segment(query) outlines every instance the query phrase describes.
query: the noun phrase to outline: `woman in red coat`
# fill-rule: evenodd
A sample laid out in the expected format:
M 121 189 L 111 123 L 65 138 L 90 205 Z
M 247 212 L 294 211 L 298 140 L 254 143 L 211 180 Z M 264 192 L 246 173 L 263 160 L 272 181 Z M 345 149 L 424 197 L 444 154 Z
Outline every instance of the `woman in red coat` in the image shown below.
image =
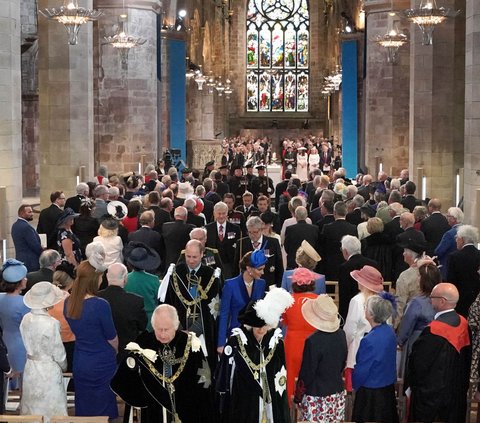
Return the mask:
M 293 306 L 286 310 L 282 317 L 282 324 L 286 330 L 285 341 L 286 368 L 287 370 L 287 391 L 290 405 L 295 389 L 295 381 L 298 376 L 300 370 L 302 359 L 305 339 L 317 330 L 305 320 L 302 314 L 302 306 L 306 299 L 316 299 L 318 295 L 313 292 L 315 288 L 315 280 L 319 278 L 319 275 L 305 268 L 296 268 L 292 275 L 292 287 L 294 302 Z

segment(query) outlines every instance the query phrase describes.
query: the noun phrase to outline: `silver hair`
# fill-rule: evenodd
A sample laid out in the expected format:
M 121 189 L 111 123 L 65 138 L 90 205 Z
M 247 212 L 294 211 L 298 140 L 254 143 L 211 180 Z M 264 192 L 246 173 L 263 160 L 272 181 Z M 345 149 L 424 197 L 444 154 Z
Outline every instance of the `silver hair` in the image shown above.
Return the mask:
M 393 307 L 391 302 L 383 298 L 378 295 L 374 295 L 369 297 L 366 303 L 366 308 L 367 312 L 371 315 L 374 322 L 380 324 L 386 322 L 391 316 L 393 312 Z
M 479 233 L 477 228 L 471 225 L 463 225 L 458 228 L 457 233 L 457 237 L 458 237 L 462 238 L 465 243 L 477 245 L 479 236 Z
M 228 212 L 228 208 L 227 204 L 222 201 L 218 202 L 214 205 L 214 212 L 217 211 L 224 211 Z
M 456 207 L 450 207 L 447 212 L 447 214 L 451 216 L 455 219 L 457 223 L 463 223 L 464 219 L 464 214 L 462 210 L 460 208 Z
M 76 187 L 76 190 L 77 194 L 82 195 L 86 192 L 88 193 L 89 192 L 89 188 L 88 184 L 81 182 L 83 183 L 79 183 Z
M 194 228 L 190 233 L 190 239 L 196 239 L 192 237 L 194 233 L 202 232 L 204 238 L 206 239 L 207 237 L 207 231 L 206 229 L 202 227 L 203 228 Z
M 39 258 L 39 262 L 40 268 L 48 268 L 61 259 L 61 257 L 57 250 L 49 249 L 45 249 L 41 254 Z
M 100 196 L 108 193 L 108 188 L 104 185 L 97 185 L 94 189 L 93 194 L 95 198 L 101 197 Z
M 247 220 L 246 225 L 247 228 L 261 229 L 264 227 L 264 223 L 259 216 L 252 216 Z
M 166 311 L 173 322 L 175 329 L 177 331 L 180 323 L 178 313 L 175 307 L 172 306 L 167 304 L 162 304 L 158 306 L 157 306 L 154 311 L 151 318 L 151 324 L 154 329 L 155 329 L 156 325 L 156 321 L 158 317 L 159 314 Z
M 295 209 L 295 216 L 296 220 L 303 221 L 301 220 L 306 220 L 308 216 L 308 212 L 306 208 L 302 206 L 300 206 Z
M 189 198 L 185 200 L 183 205 L 187 210 L 188 211 L 193 212 L 196 206 L 196 202 L 195 199 L 191 198 Z
M 341 242 L 341 247 L 342 249 L 347 251 L 348 255 L 359 254 L 361 253 L 361 244 L 360 240 L 356 237 L 350 235 L 346 235 L 342 237 Z
M 358 194 L 354 196 L 352 200 L 354 204 L 358 207 L 360 207 L 364 205 L 365 201 L 364 197 L 361 195 Z
M 119 188 L 115 186 L 111 186 L 113 187 L 108 188 L 109 195 L 113 197 L 114 196 L 119 196 L 120 192 Z

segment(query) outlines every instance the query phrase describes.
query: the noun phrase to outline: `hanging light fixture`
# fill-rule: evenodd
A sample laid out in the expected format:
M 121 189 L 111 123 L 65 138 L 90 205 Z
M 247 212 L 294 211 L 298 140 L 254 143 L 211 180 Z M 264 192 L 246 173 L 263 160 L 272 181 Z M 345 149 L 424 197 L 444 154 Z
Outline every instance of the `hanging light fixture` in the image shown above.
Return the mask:
M 393 21 L 394 16 L 396 16 L 395 12 L 391 11 L 389 14 L 389 22 L 388 24 L 387 33 L 383 35 L 378 35 L 373 41 L 379 45 L 384 48 L 387 54 L 387 62 L 392 64 L 396 63 L 398 50 L 401 47 L 408 42 L 408 38 L 404 33 L 400 32 L 396 26 Z
M 223 93 L 225 89 L 225 87 L 222 82 L 222 76 L 218 77 L 218 81 L 215 86 L 215 88 L 217 91 L 219 96 L 223 96 Z
M 125 1 L 123 0 L 123 4 L 122 13 L 119 17 L 119 25 L 116 33 L 112 36 L 108 36 L 104 37 L 106 43 L 117 49 L 120 54 L 122 66 L 125 68 L 128 62 L 128 56 L 130 49 L 145 44 L 146 40 L 142 38 L 128 35 L 127 30 L 128 15 L 127 15 L 125 7 Z
M 233 88 L 231 86 L 231 81 L 230 79 L 226 79 L 224 92 L 227 99 L 229 99 L 231 95 L 233 92 Z
M 197 84 L 199 92 L 203 90 L 203 85 L 205 84 L 206 80 L 203 74 L 201 66 L 199 71 L 196 75 L 194 79 Z
M 215 78 L 212 71 L 210 71 L 209 76 L 206 82 L 206 84 L 208 88 L 209 94 L 213 94 L 216 85 Z
M 436 26 L 444 22 L 449 17 L 453 17 L 457 15 L 459 11 L 452 11 L 443 7 L 438 8 L 435 0 L 421 0 L 418 8 L 405 10 L 403 13 L 410 21 L 419 26 L 422 32 L 423 37 L 422 44 L 425 45 L 431 45 L 433 32 Z
M 69 37 L 68 43 L 71 45 L 76 45 L 78 41 L 78 33 L 82 25 L 90 21 L 96 20 L 104 13 L 101 11 L 79 7 L 77 0 L 64 0 L 63 4 L 59 9 L 55 8 L 47 8 L 38 11 L 40 14 L 50 20 L 54 20 L 64 25 Z

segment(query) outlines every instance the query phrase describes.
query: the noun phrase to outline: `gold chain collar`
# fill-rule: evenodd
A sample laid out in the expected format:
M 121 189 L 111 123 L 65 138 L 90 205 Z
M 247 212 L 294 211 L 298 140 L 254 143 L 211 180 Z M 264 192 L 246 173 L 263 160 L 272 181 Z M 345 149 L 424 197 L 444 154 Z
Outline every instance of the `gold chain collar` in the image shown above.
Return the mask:
M 202 300 L 208 300 L 208 294 L 215 280 L 215 275 L 214 273 L 204 290 L 200 285 L 201 281 L 201 278 L 199 278 L 197 290 L 198 295 L 195 299 L 191 300 L 187 300 L 183 295 L 180 290 L 178 282 L 178 277 L 175 271 L 172 276 L 173 276 L 173 284 L 175 292 L 177 296 L 183 304 L 189 307 L 198 305 Z
M 241 339 L 240 335 L 236 335 L 238 344 L 240 349 L 240 354 L 247 364 L 252 371 L 255 379 L 258 379 L 259 375 L 259 371 L 267 365 L 272 359 L 278 344 L 277 342 L 270 351 L 266 358 L 259 364 L 255 364 L 249 356 Z

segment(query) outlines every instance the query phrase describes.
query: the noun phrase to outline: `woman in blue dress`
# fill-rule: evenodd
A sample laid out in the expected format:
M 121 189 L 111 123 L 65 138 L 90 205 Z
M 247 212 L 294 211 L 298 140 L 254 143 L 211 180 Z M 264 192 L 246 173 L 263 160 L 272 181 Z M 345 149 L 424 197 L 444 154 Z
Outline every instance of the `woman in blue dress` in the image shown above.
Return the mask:
M 111 390 L 109 385 L 116 369 L 116 355 L 118 347 L 118 340 L 109 303 L 95 295 L 102 278 L 103 273 L 98 271 L 87 261 L 83 261 L 77 268 L 77 276 L 70 296 L 65 302 L 64 314 L 76 338 L 73 365 L 73 375 L 75 386 L 75 411 L 77 416 L 107 416 L 111 419 L 118 418 L 118 411 L 115 394 Z
M 261 279 L 265 266 L 268 259 L 262 250 L 254 250 L 256 251 L 246 253 L 240 261 L 240 267 L 241 273 L 237 277 L 226 280 L 223 289 L 221 298 L 217 350 L 221 354 L 227 339 L 230 335 L 232 329 L 240 326 L 238 319 L 238 314 L 249 302 L 263 298 L 265 294 L 265 280 Z
M 27 278 L 26 280 L 27 269 L 22 262 L 12 259 L 8 259 L 4 264 L 2 270 L 2 281 L 0 284 L 1 295 L 0 293 L 0 326 L 3 330 L 3 339 L 8 351 L 8 355 L 11 367 L 14 372 L 23 373 L 26 361 L 26 352 L 20 332 L 20 324 L 23 318 L 30 310 L 23 302 L 23 298 L 20 294 L 22 290 L 26 288 Z M 14 389 L 20 387 L 17 381 L 12 381 L 11 388 Z

